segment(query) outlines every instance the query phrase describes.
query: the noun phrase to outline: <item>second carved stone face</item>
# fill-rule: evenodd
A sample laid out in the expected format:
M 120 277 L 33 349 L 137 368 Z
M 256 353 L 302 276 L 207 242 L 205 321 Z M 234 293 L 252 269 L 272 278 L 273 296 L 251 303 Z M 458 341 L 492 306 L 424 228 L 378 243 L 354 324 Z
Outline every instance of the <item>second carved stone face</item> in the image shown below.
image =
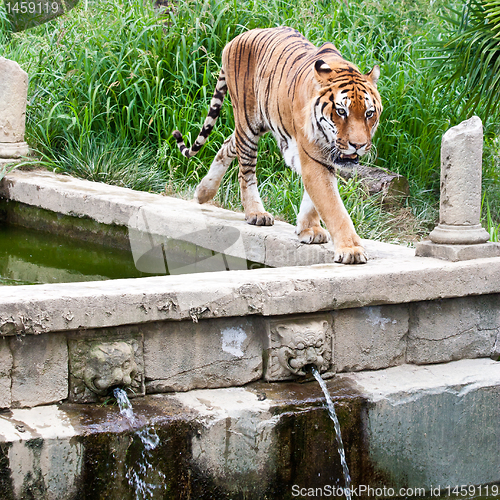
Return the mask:
M 280 346 L 277 350 L 277 357 L 282 368 L 295 375 L 302 376 L 306 375 L 306 367 L 313 364 L 320 372 L 328 369 L 330 363 L 331 353 L 327 346 L 328 333 L 330 326 L 328 322 L 323 320 L 312 320 L 314 321 L 276 325 L 275 330 L 276 336 Z

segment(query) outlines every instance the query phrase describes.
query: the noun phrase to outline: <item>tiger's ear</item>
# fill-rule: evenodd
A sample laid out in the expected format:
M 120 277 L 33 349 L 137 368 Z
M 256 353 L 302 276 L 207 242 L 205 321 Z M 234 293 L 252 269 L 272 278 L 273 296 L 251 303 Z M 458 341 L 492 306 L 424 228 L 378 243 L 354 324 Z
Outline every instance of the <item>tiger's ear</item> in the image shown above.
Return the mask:
M 327 85 L 332 74 L 332 70 L 328 64 L 320 59 L 315 62 L 314 68 L 315 70 L 315 77 L 321 85 Z
M 372 69 L 366 76 L 372 83 L 375 87 L 377 87 L 377 83 L 380 76 L 380 69 L 378 65 L 375 65 Z

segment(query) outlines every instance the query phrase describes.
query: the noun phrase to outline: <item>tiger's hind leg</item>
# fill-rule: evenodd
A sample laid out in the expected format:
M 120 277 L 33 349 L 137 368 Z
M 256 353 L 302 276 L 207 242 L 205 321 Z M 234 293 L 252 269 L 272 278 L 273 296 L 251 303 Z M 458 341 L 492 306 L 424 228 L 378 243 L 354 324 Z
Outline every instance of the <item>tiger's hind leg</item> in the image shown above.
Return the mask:
M 274 224 L 274 217 L 264 209 L 258 190 L 257 186 L 256 167 L 259 135 L 251 135 L 250 130 L 241 131 L 237 128 L 235 132 L 236 148 L 239 164 L 239 178 L 241 197 L 241 201 L 244 208 L 246 222 L 252 225 L 265 226 L 270 226 Z
M 213 199 L 221 183 L 223 177 L 232 162 L 237 155 L 236 152 L 234 134 L 231 134 L 224 142 L 213 161 L 208 172 L 196 188 L 194 198 L 198 203 L 202 204 Z
M 305 189 L 297 219 L 296 233 L 300 241 L 306 244 L 325 243 L 329 241 L 330 239 L 329 233 L 320 225 L 320 217 L 312 201 Z

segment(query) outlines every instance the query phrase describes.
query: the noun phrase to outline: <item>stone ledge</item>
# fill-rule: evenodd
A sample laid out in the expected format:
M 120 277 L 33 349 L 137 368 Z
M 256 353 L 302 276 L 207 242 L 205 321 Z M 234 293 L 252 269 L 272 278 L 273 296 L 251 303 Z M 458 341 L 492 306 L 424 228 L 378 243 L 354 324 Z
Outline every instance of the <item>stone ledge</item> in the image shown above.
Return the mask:
M 268 316 L 315 312 L 387 304 L 398 304 L 472 295 L 496 294 L 500 292 L 500 258 L 482 259 L 451 263 L 429 258 L 413 258 L 394 261 L 382 259 L 356 266 L 329 264 L 301 267 L 206 273 L 201 275 L 179 276 L 167 276 L 96 282 L 0 287 L 0 333 L 4 335 L 27 334 L 143 323 L 161 320 L 187 320 L 254 315 Z
M 144 232 L 160 236 L 167 236 L 191 242 L 205 248 L 275 267 L 308 265 L 334 262 L 333 244 L 305 245 L 299 242 L 292 225 L 277 220 L 273 227 L 259 227 L 246 224 L 243 214 L 230 211 L 209 204 L 199 205 L 194 202 L 74 178 L 45 171 L 15 171 L 5 176 L 5 180 L 0 185 L 0 196 L 16 201 L 67 215 L 90 218 L 101 223 L 125 226 L 129 228 L 132 249 L 143 238 Z M 408 248 L 365 240 L 364 244 L 370 259 L 411 256 L 413 251 Z

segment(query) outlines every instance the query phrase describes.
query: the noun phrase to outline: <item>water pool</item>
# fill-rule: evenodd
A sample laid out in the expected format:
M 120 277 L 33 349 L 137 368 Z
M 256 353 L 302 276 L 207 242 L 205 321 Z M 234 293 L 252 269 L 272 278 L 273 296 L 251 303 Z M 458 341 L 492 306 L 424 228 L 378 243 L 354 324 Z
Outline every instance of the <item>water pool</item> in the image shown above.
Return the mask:
M 174 274 L 186 274 L 265 267 L 245 259 L 225 255 L 188 242 L 165 237 L 155 239 L 140 253 L 132 252 L 129 231 L 125 226 L 110 226 L 87 219 L 58 214 L 19 203 L 0 200 L 0 286 L 51 283 L 61 283 L 129 278 Z M 151 235 L 134 231 L 132 238 L 150 240 Z

